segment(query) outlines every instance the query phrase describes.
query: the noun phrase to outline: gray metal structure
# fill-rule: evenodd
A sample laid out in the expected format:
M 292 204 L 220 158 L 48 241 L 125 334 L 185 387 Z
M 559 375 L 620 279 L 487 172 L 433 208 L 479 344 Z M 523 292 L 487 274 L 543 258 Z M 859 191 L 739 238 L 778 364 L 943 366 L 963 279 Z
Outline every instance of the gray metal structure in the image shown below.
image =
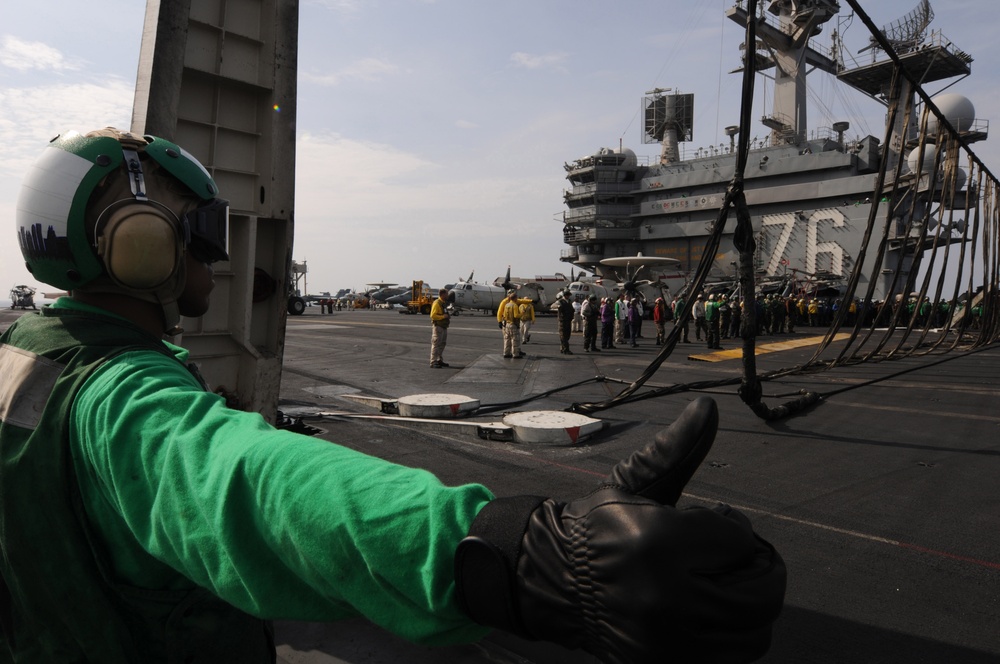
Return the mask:
M 208 168 L 231 205 L 229 247 L 230 261 L 217 264 L 211 310 L 201 319 L 184 319 L 182 341 L 210 384 L 243 410 L 260 412 L 269 422 L 275 420 L 284 344 L 286 310 L 292 264 L 298 16 L 298 0 L 149 0 L 147 4 L 131 129 L 135 132 L 156 135 L 175 141 L 196 156 Z

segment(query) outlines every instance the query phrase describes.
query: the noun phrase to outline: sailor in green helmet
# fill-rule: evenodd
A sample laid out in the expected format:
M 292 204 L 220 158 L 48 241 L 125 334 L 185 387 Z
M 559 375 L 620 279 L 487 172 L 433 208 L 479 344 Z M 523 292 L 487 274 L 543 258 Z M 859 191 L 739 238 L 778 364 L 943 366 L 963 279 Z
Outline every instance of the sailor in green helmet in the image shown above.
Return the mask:
M 713 441 L 719 415 L 712 399 L 699 398 L 649 446 L 619 464 L 593 493 L 568 503 L 535 496 L 497 498 L 482 484 L 446 487 L 433 475 L 271 426 L 257 414 L 232 410 L 185 365 L 186 351 L 164 340 L 184 317 L 204 314 L 213 285 L 213 262 L 227 259 L 227 207 L 208 172 L 195 158 L 168 140 L 109 129 L 55 138 L 26 176 L 16 210 L 18 236 L 27 267 L 37 279 L 71 292 L 37 314 L 25 314 L 0 339 L 0 661 L 133 663 L 140 662 L 275 662 L 270 618 L 328 621 L 361 615 L 413 642 L 440 644 L 475 641 L 494 628 L 587 651 L 606 662 L 749 661 L 764 654 L 784 596 L 785 568 L 774 548 L 756 535 L 746 517 L 729 507 L 678 509 L 674 505 Z

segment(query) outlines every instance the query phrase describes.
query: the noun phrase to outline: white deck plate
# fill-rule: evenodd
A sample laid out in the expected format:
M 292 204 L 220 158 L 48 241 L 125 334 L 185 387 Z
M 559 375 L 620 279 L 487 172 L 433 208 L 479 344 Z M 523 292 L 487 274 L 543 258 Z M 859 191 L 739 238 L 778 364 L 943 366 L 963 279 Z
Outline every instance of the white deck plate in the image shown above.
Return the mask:
M 602 429 L 605 424 L 600 420 L 594 419 L 581 414 L 562 411 L 530 411 L 504 414 L 503 423 L 513 429 L 515 440 L 525 443 L 553 443 L 558 444 L 575 443 Z
M 397 400 L 398 413 L 404 417 L 427 418 L 454 418 L 468 415 L 479 409 L 480 401 L 467 396 L 455 394 L 418 394 L 401 397 Z

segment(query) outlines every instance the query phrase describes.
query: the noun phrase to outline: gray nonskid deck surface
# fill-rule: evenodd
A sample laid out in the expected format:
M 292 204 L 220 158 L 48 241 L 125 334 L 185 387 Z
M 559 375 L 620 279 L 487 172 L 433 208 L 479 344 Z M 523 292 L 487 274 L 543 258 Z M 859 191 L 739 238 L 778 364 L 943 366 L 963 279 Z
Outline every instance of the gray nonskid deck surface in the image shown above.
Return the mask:
M 748 513 L 758 531 L 780 550 L 790 570 L 786 607 L 775 628 L 773 647 L 762 662 L 996 662 L 1000 654 L 996 630 L 1000 613 L 1000 494 L 994 485 L 1000 466 L 1000 348 L 977 352 L 864 365 L 764 382 L 764 401 L 775 406 L 803 388 L 834 394 L 803 414 L 768 424 L 753 415 L 730 385 L 709 391 L 720 405 L 721 423 L 715 445 L 682 499 L 682 506 L 729 502 Z M 445 369 L 428 369 L 430 330 L 427 318 L 382 311 L 318 315 L 311 309 L 302 318 L 289 320 L 282 398 L 290 405 L 366 413 L 365 408 L 322 394 L 326 385 L 394 398 L 408 394 L 446 392 L 478 398 L 485 405 L 504 403 L 601 375 L 623 382 L 592 382 L 517 408 L 521 410 L 562 409 L 573 403 L 599 401 L 617 393 L 644 370 L 657 352 L 650 338 L 640 340 L 640 347 L 584 353 L 580 334 L 572 336 L 573 356 L 560 355 L 553 317 L 542 317 L 535 325 L 524 361 L 502 359 L 500 332 L 491 316 L 461 316 L 450 326 Z M 431 469 L 447 483 L 482 482 L 498 494 L 543 493 L 567 500 L 586 492 L 620 459 L 645 444 L 699 393 L 684 392 L 594 413 L 610 424 L 607 432 L 576 446 L 544 446 L 482 440 L 463 433 L 441 433 L 349 420 L 310 422 L 324 429 L 323 438 L 402 463 Z M 480 645 L 430 649 L 405 643 L 360 620 L 330 625 L 279 623 L 280 656 L 289 662 L 466 662 L 529 661 L 537 664 L 588 661 L 576 653 L 495 633 Z M 711 362 L 687 359 L 708 352 L 703 343 L 681 345 L 648 382 L 659 386 L 740 377 L 740 359 Z M 759 372 L 797 364 L 812 354 L 813 346 L 758 355 Z M 801 328 L 793 337 L 761 337 L 761 344 L 822 334 L 823 330 Z M 734 340 L 723 341 L 724 349 L 739 348 Z

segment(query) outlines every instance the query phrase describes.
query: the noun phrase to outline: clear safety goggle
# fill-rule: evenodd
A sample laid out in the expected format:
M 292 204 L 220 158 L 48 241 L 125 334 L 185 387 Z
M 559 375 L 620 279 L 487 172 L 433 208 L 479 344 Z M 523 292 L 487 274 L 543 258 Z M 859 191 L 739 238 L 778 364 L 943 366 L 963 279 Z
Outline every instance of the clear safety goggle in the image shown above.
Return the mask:
M 196 260 L 209 264 L 224 260 L 229 260 L 227 238 L 228 240 L 229 201 L 222 199 L 216 198 L 205 205 L 185 213 L 182 221 L 188 236 L 185 238 L 188 250 Z

